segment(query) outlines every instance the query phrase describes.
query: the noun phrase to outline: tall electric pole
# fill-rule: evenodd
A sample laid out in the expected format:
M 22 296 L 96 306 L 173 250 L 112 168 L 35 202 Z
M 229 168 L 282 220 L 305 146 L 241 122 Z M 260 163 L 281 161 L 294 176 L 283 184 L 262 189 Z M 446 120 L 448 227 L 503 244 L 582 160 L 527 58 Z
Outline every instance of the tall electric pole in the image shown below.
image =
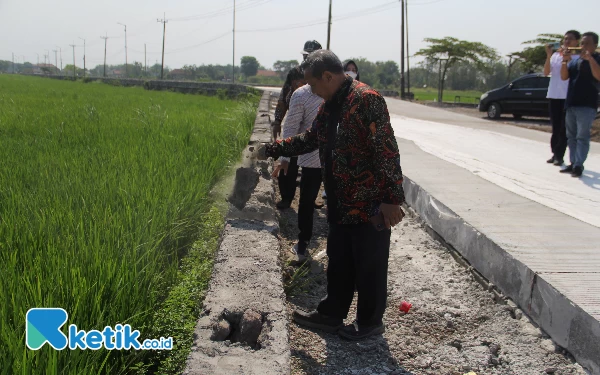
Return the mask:
M 102 36 L 99 38 L 104 39 L 105 43 L 104 60 L 104 67 L 103 76 L 106 77 L 106 59 L 107 41 L 108 37 L 106 36 Z
M 47 53 L 44 54 L 44 64 L 47 65 L 49 61 L 49 51 L 47 50 L 43 50 Z
M 75 49 L 76 45 L 75 44 L 71 44 L 73 45 L 69 45 L 73 48 L 73 77 L 75 80 L 76 76 L 76 66 L 75 53 Z
M 235 81 L 235 27 L 236 21 L 235 23 L 236 9 L 236 2 L 237 1 L 233 0 L 233 43 L 232 54 L 233 58 L 232 59 L 232 83 L 236 82 Z
M 146 42 L 144 45 L 144 55 L 145 59 L 143 60 L 145 61 L 144 68 L 144 72 L 146 76 L 147 74 L 147 65 L 146 48 Z
M 127 51 L 127 27 L 126 25 L 122 23 L 117 23 L 120 25 L 124 26 L 125 34 L 125 65 L 126 77 L 128 77 L 128 70 Z
M 15 68 L 14 57 L 14 53 L 12 53 L 12 73 L 14 74 L 16 73 Z
M 410 61 L 409 44 L 409 40 L 408 13 L 408 0 L 405 0 L 405 12 L 406 34 L 406 44 L 407 66 L 407 92 L 410 96 Z
M 61 74 L 63 69 L 62 53 L 62 48 L 57 46 L 55 46 L 59 48 L 59 52 L 60 56 L 61 68 L 60 66 Z
M 405 0 L 400 0 L 402 8 L 401 15 L 402 18 L 401 23 L 401 67 L 400 71 L 401 95 L 401 99 L 405 99 L 405 79 L 404 74 L 405 70 L 404 66 L 405 62 Z
M 330 38 L 331 32 L 332 14 L 332 0 L 330 0 L 329 3 L 329 11 L 328 22 L 327 41 L 327 50 L 331 49 L 330 48 Z
M 163 23 L 163 39 L 162 54 L 161 73 L 161 80 L 163 79 L 164 75 L 164 58 L 165 40 L 166 28 L 166 24 L 168 21 L 165 14 L 163 14 L 164 19 L 157 19 L 157 22 Z
M 58 71 L 58 59 L 57 54 L 58 50 L 53 50 L 53 51 L 55 55 L 55 72 Z
M 39 55 L 40 54 L 36 53 L 37 57 L 37 63 L 39 69 Z
M 86 75 L 86 47 L 85 49 L 86 44 L 86 40 L 83 38 L 79 37 L 80 40 L 81 38 L 84 42 L 84 53 L 83 57 L 84 69 L 84 79 Z

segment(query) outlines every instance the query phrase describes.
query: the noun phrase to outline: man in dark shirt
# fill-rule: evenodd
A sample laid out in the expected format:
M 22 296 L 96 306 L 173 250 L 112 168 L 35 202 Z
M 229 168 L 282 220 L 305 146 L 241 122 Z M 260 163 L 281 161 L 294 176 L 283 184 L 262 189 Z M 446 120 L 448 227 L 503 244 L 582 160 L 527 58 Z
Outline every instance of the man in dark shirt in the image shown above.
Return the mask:
M 301 155 L 318 149 L 328 200 L 328 213 L 329 231 L 327 241 L 327 253 L 329 260 L 327 271 L 327 295 L 314 312 L 295 311 L 293 317 L 298 324 L 331 332 L 339 332 L 340 336 L 349 339 L 361 339 L 384 332 L 383 319 L 387 298 L 387 275 L 391 230 L 404 216 L 400 206 L 404 201 L 403 180 L 398 149 L 384 98 L 369 86 L 345 75 L 342 64 L 335 54 L 327 50 L 319 50 L 309 55 L 302 65 L 305 77 L 313 93 L 325 99 L 309 131 L 266 146 L 259 151 L 259 155 L 272 157 Z M 347 316 L 356 289 L 358 293 L 357 315 L 355 324 L 343 327 L 343 321 Z
M 564 173 L 570 173 L 574 177 L 580 177 L 584 169 L 584 164 L 590 148 L 591 128 L 597 113 L 600 82 L 600 54 L 596 52 L 598 45 L 598 33 L 588 32 L 582 35 L 581 43 L 582 51 L 579 59 L 572 61 L 570 53 L 564 53 L 560 76 L 564 80 L 570 79 L 567 97 L 565 102 L 566 112 L 566 125 L 568 144 L 571 164 L 559 172 Z

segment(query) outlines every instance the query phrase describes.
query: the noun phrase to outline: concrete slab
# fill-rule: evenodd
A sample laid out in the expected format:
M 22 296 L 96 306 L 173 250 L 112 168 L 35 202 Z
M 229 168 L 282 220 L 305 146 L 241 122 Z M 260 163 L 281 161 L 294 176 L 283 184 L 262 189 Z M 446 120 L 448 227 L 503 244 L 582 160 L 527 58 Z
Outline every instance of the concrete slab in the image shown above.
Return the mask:
M 465 169 L 422 150 L 413 142 L 398 137 L 402 158 L 402 165 L 406 178 L 405 186 L 407 201 L 431 227 L 464 256 L 473 266 L 515 302 L 560 345 L 568 350 L 577 358 L 578 362 L 593 374 L 600 374 L 600 258 L 600 229 L 507 190 Z

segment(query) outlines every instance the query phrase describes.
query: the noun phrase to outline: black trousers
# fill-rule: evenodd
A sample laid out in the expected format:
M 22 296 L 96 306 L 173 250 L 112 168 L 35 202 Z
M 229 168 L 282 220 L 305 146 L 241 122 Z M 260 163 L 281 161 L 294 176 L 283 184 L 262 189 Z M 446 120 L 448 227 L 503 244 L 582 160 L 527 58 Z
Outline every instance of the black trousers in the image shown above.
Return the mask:
M 299 240 L 307 242 L 311 239 L 313 232 L 314 206 L 322 181 L 322 175 L 321 168 L 310 168 L 302 167 L 302 173 L 300 185 L 300 195 L 298 213 Z
M 329 232 L 327 242 L 327 253 L 329 260 L 327 271 L 327 296 L 322 300 L 317 309 L 319 313 L 333 317 L 346 319 L 354 295 L 355 287 L 358 292 L 357 319 L 358 325 L 376 325 L 382 322 L 387 300 L 387 275 L 391 230 L 377 231 L 371 223 L 348 225 L 329 223 Z
M 562 160 L 563 161 L 567 146 L 567 140 L 565 118 L 566 113 L 564 108 L 565 100 L 561 99 L 550 99 L 549 109 L 550 107 L 550 118 L 552 126 L 551 149 L 555 159 Z
M 298 176 L 298 170 L 297 157 L 291 157 L 288 169 L 287 175 L 285 175 L 283 170 L 280 171 L 278 178 L 278 183 L 281 197 L 283 201 L 291 202 L 294 198 L 296 190 L 296 180 Z

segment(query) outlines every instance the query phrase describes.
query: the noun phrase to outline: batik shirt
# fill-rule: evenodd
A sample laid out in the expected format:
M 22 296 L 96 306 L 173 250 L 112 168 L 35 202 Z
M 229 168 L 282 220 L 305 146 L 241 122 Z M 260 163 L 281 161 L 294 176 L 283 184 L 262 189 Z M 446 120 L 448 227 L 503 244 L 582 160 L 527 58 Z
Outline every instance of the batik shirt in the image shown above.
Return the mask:
M 343 84 L 330 100 L 323 103 L 311 128 L 304 133 L 278 141 L 266 147 L 266 155 L 273 157 L 302 155 L 318 149 L 328 200 L 330 220 L 342 224 L 355 224 L 368 222 L 371 217 L 379 214 L 379 207 L 381 203 L 398 205 L 404 202 L 403 179 L 397 143 L 395 138 L 385 100 L 380 94 L 366 84 L 347 77 Z M 335 202 L 331 201 L 332 196 Z

